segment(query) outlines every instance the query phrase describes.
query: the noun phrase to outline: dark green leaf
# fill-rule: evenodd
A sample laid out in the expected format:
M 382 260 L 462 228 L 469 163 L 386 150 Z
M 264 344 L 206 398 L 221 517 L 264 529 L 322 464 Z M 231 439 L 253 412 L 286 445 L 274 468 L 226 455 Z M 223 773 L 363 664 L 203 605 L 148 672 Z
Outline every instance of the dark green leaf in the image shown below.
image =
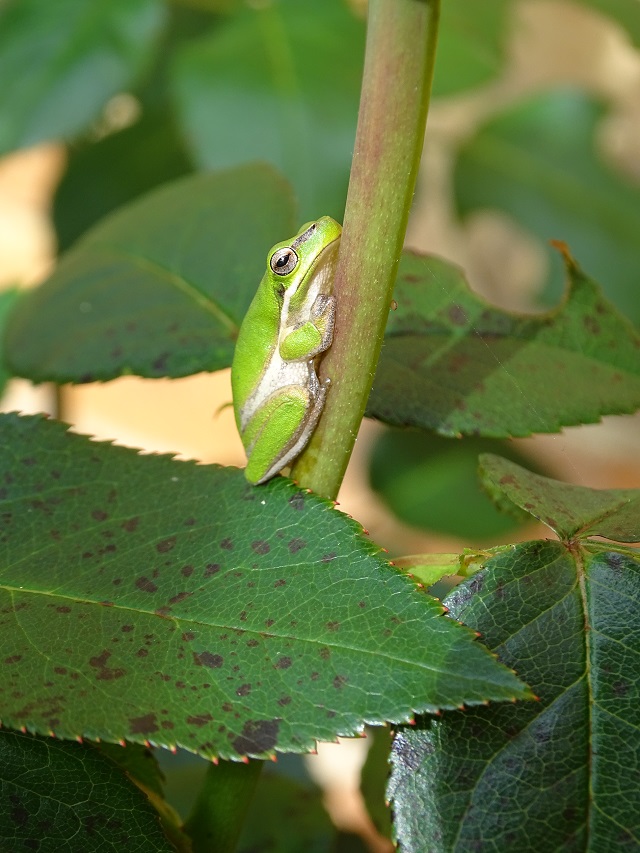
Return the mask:
M 255 853 L 260 850 L 269 853 L 331 853 L 335 830 L 322 804 L 322 792 L 315 786 L 291 779 L 276 773 L 264 773 L 258 785 L 238 847 L 238 853 Z
M 433 85 L 433 96 L 451 95 L 467 89 L 479 87 L 498 75 L 503 66 L 509 13 L 513 4 L 510 0 L 485 0 L 481 3 L 470 3 L 466 0 L 447 0 L 442 6 L 438 40 L 438 48 Z
M 567 540 L 592 536 L 599 536 L 619 542 L 640 542 L 640 489 L 599 490 L 559 482 L 530 472 L 510 461 L 490 454 L 480 456 L 480 473 L 487 490 L 499 499 L 504 498 L 522 508 L 548 526 L 561 538 Z
M 7 331 L 7 359 L 15 371 L 36 381 L 79 382 L 110 379 L 128 372 L 148 377 L 181 376 L 230 366 L 238 328 L 263 273 L 266 253 L 272 244 L 295 231 L 293 204 L 288 184 L 266 165 L 253 165 L 218 173 L 186 177 L 153 192 L 106 218 L 66 254 L 50 279 L 20 302 Z
M 499 512 L 479 486 L 477 475 L 477 462 L 479 453 L 494 450 L 524 462 L 523 457 L 507 445 L 486 439 L 471 438 L 457 441 L 422 432 L 388 430 L 376 442 L 371 460 L 371 485 L 397 516 L 404 522 L 422 529 L 450 534 L 471 541 L 491 538 L 513 530 L 518 522 Z
M 55 734 L 183 746 L 207 756 L 271 755 L 274 751 L 307 751 L 319 740 L 357 733 L 365 722 L 406 721 L 414 712 L 529 694 L 511 672 L 498 666 L 467 630 L 442 616 L 442 607 L 391 566 L 361 534 L 357 525 L 329 504 L 280 477 L 263 487 L 250 487 L 239 470 L 197 465 L 94 442 L 65 431 L 64 425 L 36 417 L 0 417 L 1 526 L 0 635 L 6 670 L 0 686 L 0 718 L 7 724 Z
M 3 349 L 3 343 L 5 335 L 5 326 L 9 315 L 18 297 L 19 291 L 13 288 L 0 291 L 0 395 L 1 395 L 8 381 L 12 377 L 12 373 L 2 357 Z
M 558 294 L 562 279 L 561 264 L 548 245 L 550 239 L 565 241 L 590 275 L 602 282 L 607 296 L 634 322 L 640 322 L 640 302 L 637 297 L 640 262 L 640 188 L 633 186 L 604 162 L 594 146 L 594 134 L 603 112 L 601 105 L 578 91 L 554 91 L 534 98 L 509 109 L 489 122 L 460 150 L 455 173 L 455 189 L 458 206 L 463 217 L 481 208 L 496 208 L 509 214 L 546 243 L 551 268 L 550 281 Z
M 121 773 L 111 760 L 101 755 L 96 749 L 73 742 L 65 742 L 0 729 L 0 848 L 6 852 L 37 851 L 41 853 L 101 853 L 129 851 L 155 853 L 175 851 L 161 830 L 158 816 L 142 792 Z
M 521 853 L 636 850 L 640 848 L 640 644 L 638 613 L 640 609 L 640 558 L 598 545 L 570 548 L 558 542 L 534 542 L 516 546 L 493 559 L 484 570 L 453 591 L 445 600 L 453 615 L 480 632 L 502 661 L 517 668 L 539 696 L 539 702 L 453 712 L 436 721 L 423 721 L 418 729 L 403 728 L 396 737 L 392 753 L 393 770 L 389 788 L 395 816 L 395 831 L 403 853 L 466 853 L 471 850 L 517 851 Z
M 71 148 L 68 167 L 57 189 L 54 201 L 53 216 L 57 234 L 59 251 L 63 252 L 102 217 L 128 202 L 163 183 L 192 171 L 192 166 L 170 114 L 165 107 L 161 112 L 145 111 L 139 121 L 124 130 L 112 134 L 97 142 L 84 142 Z
M 392 832 L 391 813 L 386 798 L 386 787 L 389 774 L 389 756 L 391 744 L 391 733 L 388 727 L 378 727 L 367 732 L 367 737 L 371 739 L 370 747 L 361 774 L 361 791 L 369 814 L 378 832 L 390 839 Z
M 323 213 L 342 219 L 355 132 L 364 47 L 364 24 L 350 12 L 344 0 L 282 0 L 247 8 L 216 33 L 183 49 L 175 66 L 175 90 L 189 139 L 199 163 L 208 168 L 226 167 L 254 159 L 266 160 L 281 169 L 292 183 L 300 205 L 302 219 L 314 219 Z
M 152 750 L 142 744 L 130 743 L 122 745 L 104 742 L 99 745 L 99 749 L 113 761 L 135 781 L 149 791 L 161 797 L 164 796 L 164 777 Z
M 471 292 L 460 270 L 437 258 L 405 254 L 401 261 L 395 295 L 399 309 L 391 313 L 374 385 L 367 408 L 368 414 L 393 424 L 417 426 L 448 436 L 473 435 L 501 438 L 557 431 L 564 425 L 595 422 L 604 414 L 632 412 L 640 406 L 640 335 L 603 299 L 597 286 L 566 256 L 571 288 L 564 302 L 549 314 L 530 316 L 509 314 L 493 307 Z
M 164 19 L 164 5 L 156 0 L 93 0 L 89 3 L 76 0 L 6 0 L 0 8 L 0 98 L 0 152 L 31 145 L 43 140 L 74 135 L 95 118 L 108 99 L 128 86 L 149 60 Z

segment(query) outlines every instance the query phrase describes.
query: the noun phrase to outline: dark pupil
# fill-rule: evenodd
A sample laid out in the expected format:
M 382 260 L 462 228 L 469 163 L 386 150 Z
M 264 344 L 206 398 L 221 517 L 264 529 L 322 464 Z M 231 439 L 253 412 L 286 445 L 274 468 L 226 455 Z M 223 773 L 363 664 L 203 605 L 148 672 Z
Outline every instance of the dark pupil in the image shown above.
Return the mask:
M 289 252 L 287 254 L 277 259 L 276 263 L 276 267 L 281 268 L 287 265 L 289 262 L 291 256 Z

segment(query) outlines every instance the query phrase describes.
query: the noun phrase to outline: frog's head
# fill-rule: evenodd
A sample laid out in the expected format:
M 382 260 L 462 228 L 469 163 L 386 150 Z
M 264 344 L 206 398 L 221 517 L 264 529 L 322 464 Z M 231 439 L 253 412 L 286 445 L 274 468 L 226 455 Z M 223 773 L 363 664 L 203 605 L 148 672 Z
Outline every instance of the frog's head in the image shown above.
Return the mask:
M 283 298 L 286 292 L 290 301 L 297 293 L 301 297 L 308 292 L 310 284 L 327 264 L 330 258 L 334 261 L 336 256 L 342 229 L 339 223 L 327 215 L 315 221 L 306 223 L 292 240 L 285 241 L 274 246 L 269 253 L 267 260 L 267 273 L 277 297 Z

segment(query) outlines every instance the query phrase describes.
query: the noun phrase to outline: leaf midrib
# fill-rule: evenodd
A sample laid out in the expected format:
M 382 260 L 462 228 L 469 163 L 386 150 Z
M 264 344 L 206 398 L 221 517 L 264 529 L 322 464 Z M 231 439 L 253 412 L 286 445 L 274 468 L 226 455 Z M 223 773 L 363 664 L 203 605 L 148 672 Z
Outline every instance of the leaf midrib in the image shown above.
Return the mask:
M 159 276 L 195 302 L 198 306 L 214 316 L 217 320 L 234 338 L 238 334 L 239 325 L 207 294 L 196 285 L 188 280 L 182 275 L 162 265 L 159 261 L 108 243 L 96 242 L 94 247 L 126 260 L 139 267 Z

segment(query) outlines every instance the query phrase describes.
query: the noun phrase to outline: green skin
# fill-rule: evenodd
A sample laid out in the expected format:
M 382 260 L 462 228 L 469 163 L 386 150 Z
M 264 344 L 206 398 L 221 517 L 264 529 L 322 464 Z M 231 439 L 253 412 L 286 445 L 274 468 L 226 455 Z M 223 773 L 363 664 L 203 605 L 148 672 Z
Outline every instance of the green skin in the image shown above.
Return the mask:
M 323 409 L 329 379 L 320 384 L 316 371 L 318 356 L 332 344 L 336 300 L 331 296 L 342 226 L 326 215 L 315 222 L 304 225 L 295 237 L 274 246 L 269 252 L 266 271 L 241 326 L 236 345 L 231 375 L 236 422 L 248 457 L 245 477 L 253 484 L 263 483 L 293 461 L 309 440 Z

